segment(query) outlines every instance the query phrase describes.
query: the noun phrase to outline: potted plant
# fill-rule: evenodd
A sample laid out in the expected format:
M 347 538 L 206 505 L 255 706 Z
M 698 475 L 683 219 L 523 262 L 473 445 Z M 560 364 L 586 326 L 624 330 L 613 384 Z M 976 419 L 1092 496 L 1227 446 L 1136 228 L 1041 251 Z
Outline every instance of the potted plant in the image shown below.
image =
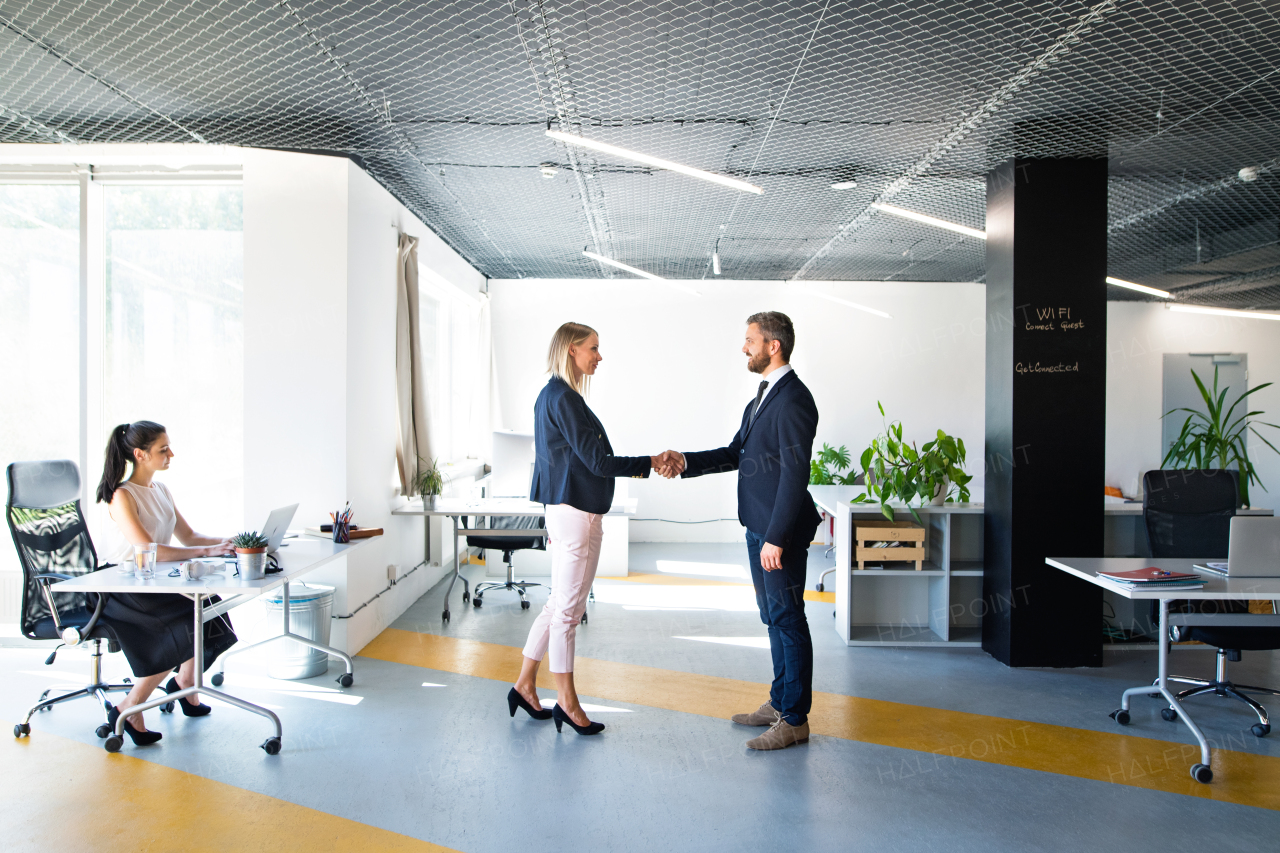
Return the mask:
M 265 578 L 265 567 L 267 556 L 268 539 L 256 531 L 238 533 L 231 541 L 237 555 L 241 579 L 254 580 Z
M 426 459 L 419 456 L 418 465 L 418 472 L 414 481 L 415 492 L 422 497 L 424 510 L 434 509 L 435 498 L 440 495 L 448 479 L 439 469 L 437 459 Z
M 825 443 L 815 459 L 811 461 L 811 470 L 810 485 L 856 485 L 857 471 L 852 469 L 846 476 L 841 474 L 851 466 L 851 457 L 847 447 L 843 445 L 836 449 Z
M 1208 390 L 1195 371 L 1191 372 L 1205 406 L 1203 411 L 1184 407 L 1172 409 L 1161 417 L 1168 417 L 1176 412 L 1189 413 L 1178 436 L 1162 461 L 1161 466 L 1182 469 L 1228 468 L 1234 465 L 1239 473 L 1239 505 L 1250 505 L 1249 486 L 1254 483 L 1266 491 L 1248 454 L 1247 433 L 1251 432 L 1274 452 L 1280 452 L 1247 419 L 1265 414 L 1262 410 L 1236 412 L 1246 397 L 1271 385 L 1264 383 L 1242 393 L 1227 407 L 1226 399 L 1229 386 L 1218 389 L 1218 367 L 1215 366 L 1212 393 Z M 1257 422 L 1262 426 L 1280 429 L 1276 424 Z
M 888 502 L 896 498 L 904 503 L 917 523 L 924 524 L 910 501 L 919 498 L 921 506 L 926 500 L 938 505 L 956 500 L 967 502 L 970 497 L 968 485 L 972 477 L 963 471 L 966 455 L 964 441 L 938 429 L 936 437 L 919 448 L 903 439 L 903 428 L 900 420 L 890 423 L 886 422 L 884 432 L 874 438 L 860 458 L 860 465 L 864 473 L 868 491 L 853 498 L 852 503 L 865 503 L 878 500 L 882 514 L 890 521 L 895 520 L 894 511 Z M 886 418 L 882 404 L 878 400 L 877 405 L 882 417 Z

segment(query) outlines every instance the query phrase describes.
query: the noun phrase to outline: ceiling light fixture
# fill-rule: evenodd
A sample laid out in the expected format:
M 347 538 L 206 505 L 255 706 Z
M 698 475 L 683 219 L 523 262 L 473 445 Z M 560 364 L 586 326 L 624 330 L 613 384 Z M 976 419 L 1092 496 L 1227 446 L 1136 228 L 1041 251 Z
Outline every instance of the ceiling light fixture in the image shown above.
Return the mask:
M 539 166 L 541 176 L 546 179 L 552 179 L 558 174 L 558 169 L 556 165 L 551 163 L 544 163 Z
M 1165 307 L 1169 310 L 1184 313 L 1192 313 L 1242 318 L 1247 319 L 1260 319 L 1280 321 L 1280 313 L 1268 313 L 1253 311 L 1246 311 L 1205 306 L 1182 304 L 1170 304 Z
M 584 248 L 582 255 L 602 263 L 650 280 L 661 281 L 675 288 L 697 296 L 701 296 L 700 291 L 679 282 L 673 281 L 636 268 L 616 260 L 608 258 Z
M 800 285 L 794 284 L 797 292 L 817 297 L 858 310 L 863 311 L 887 319 L 893 319 L 892 315 L 880 310 Z
M 856 188 L 858 183 L 854 180 L 848 180 L 833 183 L 830 185 L 830 189 L 835 190 L 844 190 Z
M 987 234 L 983 231 L 905 209 L 894 205 L 875 203 L 870 205 L 875 209 L 901 217 L 953 231 L 978 239 L 986 240 Z
M 713 264 L 713 271 L 714 275 L 721 275 L 721 262 L 717 251 L 715 251 L 712 258 Z
M 1173 299 L 1177 297 L 1166 291 L 1109 276 L 1106 276 L 1106 283 L 1116 286 L 1129 289 L 1165 299 Z
M 747 182 L 622 148 L 598 141 L 548 129 L 545 132 L 547 136 L 562 142 L 587 148 L 649 165 L 657 168 L 676 172 L 739 190 L 759 194 L 763 194 L 763 189 Z

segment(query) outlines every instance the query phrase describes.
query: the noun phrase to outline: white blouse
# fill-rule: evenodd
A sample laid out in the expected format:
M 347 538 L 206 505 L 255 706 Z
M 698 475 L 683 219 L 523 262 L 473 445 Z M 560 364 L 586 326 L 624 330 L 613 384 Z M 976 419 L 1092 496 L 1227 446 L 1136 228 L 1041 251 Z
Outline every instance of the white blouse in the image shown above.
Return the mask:
M 153 481 L 149 488 L 126 481 L 120 485 L 134 499 L 140 524 L 150 537 L 150 541 L 162 545 L 170 544 L 176 524 L 176 508 L 171 494 L 163 483 Z M 116 526 L 116 538 L 104 560 L 117 563 L 133 560 L 133 546 Z

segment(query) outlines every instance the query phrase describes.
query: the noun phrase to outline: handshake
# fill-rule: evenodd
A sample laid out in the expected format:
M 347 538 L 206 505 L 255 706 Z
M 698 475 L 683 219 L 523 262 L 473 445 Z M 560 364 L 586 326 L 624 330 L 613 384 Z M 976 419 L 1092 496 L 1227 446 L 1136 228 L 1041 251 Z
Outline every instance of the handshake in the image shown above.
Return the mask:
M 686 465 L 684 455 L 674 450 L 667 450 L 660 454 L 650 457 L 653 470 L 662 476 L 669 479 L 678 476 L 685 470 Z

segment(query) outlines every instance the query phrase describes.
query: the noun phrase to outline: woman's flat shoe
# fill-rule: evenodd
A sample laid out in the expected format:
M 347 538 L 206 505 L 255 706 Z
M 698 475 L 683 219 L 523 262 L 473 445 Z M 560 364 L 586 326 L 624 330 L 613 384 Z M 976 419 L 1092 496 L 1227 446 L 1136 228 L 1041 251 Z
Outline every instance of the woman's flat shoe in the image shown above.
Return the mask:
M 562 731 L 562 724 L 567 723 L 580 735 L 592 735 L 597 734 L 605 729 L 605 725 L 602 723 L 589 721 L 586 726 L 580 726 L 573 721 L 561 708 L 557 703 L 552 710 L 552 715 L 555 721 L 555 725 L 558 732 Z
M 544 720 L 552 718 L 552 712 L 542 708 L 536 708 L 530 703 L 513 687 L 509 692 L 507 699 L 511 716 L 514 717 L 517 708 L 523 708 L 531 718 L 538 720 Z
M 128 735 L 135 745 L 143 746 L 155 743 L 162 739 L 162 733 L 150 731 L 138 731 L 127 719 L 122 729 Z M 107 721 L 113 732 L 121 713 L 119 707 L 113 707 L 108 713 Z
M 210 714 L 212 709 L 211 706 L 201 703 L 193 705 L 185 698 L 176 701 L 185 716 L 192 717 L 200 717 Z M 181 689 L 178 684 L 175 678 L 171 678 L 165 687 L 166 693 L 175 693 Z

